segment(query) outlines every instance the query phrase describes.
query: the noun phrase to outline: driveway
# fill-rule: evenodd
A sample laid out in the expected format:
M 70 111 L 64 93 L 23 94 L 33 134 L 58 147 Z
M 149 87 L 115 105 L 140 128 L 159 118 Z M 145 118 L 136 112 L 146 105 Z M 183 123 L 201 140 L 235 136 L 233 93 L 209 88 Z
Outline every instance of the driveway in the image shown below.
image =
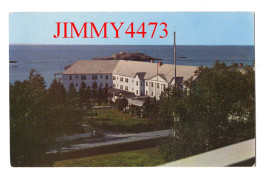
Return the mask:
M 53 150 L 47 153 L 67 152 L 72 151 L 89 148 L 100 147 L 100 146 L 111 145 L 115 144 L 133 142 L 137 141 L 146 140 L 160 138 L 168 136 L 172 130 L 168 129 L 169 130 L 163 130 L 150 132 L 136 133 L 126 134 L 118 133 L 114 133 L 103 131 L 98 131 L 103 133 L 105 137 L 99 138 L 87 139 L 83 140 L 82 139 L 80 143 L 76 143 L 66 146 L 62 147 L 56 150 Z

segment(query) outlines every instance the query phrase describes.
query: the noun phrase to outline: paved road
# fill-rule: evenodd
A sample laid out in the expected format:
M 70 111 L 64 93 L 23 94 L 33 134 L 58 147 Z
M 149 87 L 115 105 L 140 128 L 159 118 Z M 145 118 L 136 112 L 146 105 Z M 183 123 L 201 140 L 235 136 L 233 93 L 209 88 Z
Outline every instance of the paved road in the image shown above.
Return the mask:
M 171 131 L 170 129 L 168 130 L 164 130 L 149 132 L 137 133 L 129 134 L 125 134 L 106 132 L 104 133 L 104 137 L 102 138 L 96 138 L 89 140 L 90 139 L 81 141 L 81 143 L 72 144 L 68 146 L 62 147 L 61 148 L 57 150 L 53 150 L 47 153 L 65 152 L 72 151 L 89 148 L 98 147 L 107 145 L 111 145 L 115 144 L 132 142 L 137 141 L 152 139 L 166 137 L 164 136 L 168 136 Z

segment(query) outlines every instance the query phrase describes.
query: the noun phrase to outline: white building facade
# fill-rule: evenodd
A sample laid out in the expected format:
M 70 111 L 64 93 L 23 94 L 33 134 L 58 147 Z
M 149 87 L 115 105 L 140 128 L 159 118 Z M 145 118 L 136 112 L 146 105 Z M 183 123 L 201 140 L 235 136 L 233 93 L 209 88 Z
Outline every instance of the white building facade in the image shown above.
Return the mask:
M 68 88 L 71 83 L 78 89 L 83 81 L 87 86 L 92 87 L 93 83 L 96 82 L 98 86 L 106 87 L 114 89 L 118 94 L 121 91 L 132 96 L 140 97 L 145 96 L 155 97 L 158 99 L 163 91 L 168 87 L 175 84 L 175 81 L 178 85 L 178 87 L 182 87 L 182 82 L 194 76 L 194 71 L 198 68 L 194 66 L 185 66 L 177 65 L 177 76 L 175 80 L 174 75 L 174 65 L 170 64 L 162 64 L 162 62 L 157 63 L 141 62 L 134 61 L 116 60 L 80 60 L 82 61 L 77 61 L 62 73 L 62 80 L 64 87 Z
M 73 84 L 76 89 L 79 89 L 80 86 L 83 81 L 88 87 L 92 88 L 94 82 L 96 83 L 98 87 L 101 86 L 102 88 L 106 87 L 111 88 L 113 85 L 112 78 L 112 74 L 113 70 L 118 62 L 118 61 L 95 60 L 79 60 L 74 63 L 64 71 L 62 73 L 62 82 L 65 88 L 68 89 L 71 83 L 72 84 Z
M 65 88 L 69 88 L 69 85 L 72 83 L 76 89 L 79 89 L 83 81 L 86 85 L 87 88 L 88 86 L 91 88 L 92 88 L 94 82 L 97 83 L 98 88 L 100 85 L 102 88 L 106 87 L 111 88 L 112 86 L 112 75 L 111 73 L 109 74 L 66 74 L 62 75 L 62 78 L 63 84 Z

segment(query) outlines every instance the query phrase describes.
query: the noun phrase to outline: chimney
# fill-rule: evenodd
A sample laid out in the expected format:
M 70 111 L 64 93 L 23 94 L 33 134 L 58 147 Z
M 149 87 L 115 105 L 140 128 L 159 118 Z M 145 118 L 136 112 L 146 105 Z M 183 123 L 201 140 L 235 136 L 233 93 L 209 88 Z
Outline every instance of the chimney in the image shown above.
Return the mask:
M 162 61 L 159 61 L 158 64 L 159 67 L 162 66 L 163 62 L 162 64 Z
M 243 67 L 243 63 L 239 63 L 239 66 L 242 67 Z
M 154 63 L 154 60 L 152 58 L 151 63 Z
M 233 63 L 233 65 L 232 63 L 233 67 L 238 67 L 238 63 Z

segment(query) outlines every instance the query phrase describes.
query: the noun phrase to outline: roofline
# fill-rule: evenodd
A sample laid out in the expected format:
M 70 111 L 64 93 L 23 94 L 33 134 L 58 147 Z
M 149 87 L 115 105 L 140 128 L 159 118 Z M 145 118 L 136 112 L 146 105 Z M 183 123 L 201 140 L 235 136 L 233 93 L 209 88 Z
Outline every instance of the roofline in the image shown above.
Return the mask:
M 62 73 L 62 75 L 91 75 L 104 74 L 114 74 L 112 73 L 65 73 L 67 74 Z
M 167 80 L 166 80 L 159 76 L 159 74 L 157 74 L 153 76 L 146 79 L 147 80 L 149 80 L 154 77 L 158 76 L 164 80 L 164 81 L 168 83 Z M 162 75 L 164 75 L 163 73 Z

